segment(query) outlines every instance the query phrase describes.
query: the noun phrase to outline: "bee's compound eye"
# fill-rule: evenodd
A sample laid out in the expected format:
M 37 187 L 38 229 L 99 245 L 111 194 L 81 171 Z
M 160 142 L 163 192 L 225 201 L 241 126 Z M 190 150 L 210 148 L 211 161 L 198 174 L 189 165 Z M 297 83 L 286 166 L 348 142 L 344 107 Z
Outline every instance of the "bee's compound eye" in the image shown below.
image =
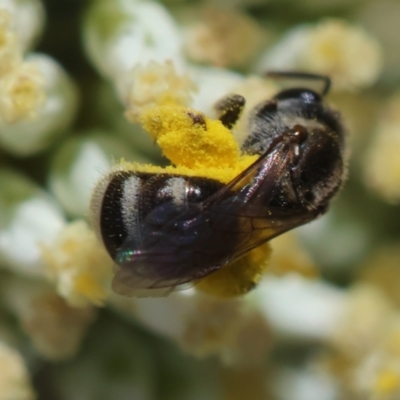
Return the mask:
M 297 88 L 290 89 L 284 90 L 278 93 L 274 98 L 276 100 L 285 100 L 296 99 L 301 101 L 307 104 L 322 102 L 322 97 L 317 93 L 309 89 Z

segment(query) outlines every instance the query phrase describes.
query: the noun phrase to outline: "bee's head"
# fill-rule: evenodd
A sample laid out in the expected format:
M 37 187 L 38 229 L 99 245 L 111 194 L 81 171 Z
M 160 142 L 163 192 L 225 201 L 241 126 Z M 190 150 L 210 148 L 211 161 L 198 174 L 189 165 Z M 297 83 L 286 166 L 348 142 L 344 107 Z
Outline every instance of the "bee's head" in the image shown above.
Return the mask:
M 298 200 L 303 204 L 312 208 L 325 205 L 341 185 L 344 168 L 344 129 L 341 123 L 339 114 L 324 104 L 322 96 L 309 89 L 295 88 L 279 92 L 272 100 L 261 103 L 254 109 L 249 122 L 249 135 L 242 146 L 242 152 L 250 154 L 261 154 L 283 136 L 291 134 L 293 138 L 292 159 L 290 166 L 290 173 L 285 182 L 293 187 L 291 191 L 295 192 Z

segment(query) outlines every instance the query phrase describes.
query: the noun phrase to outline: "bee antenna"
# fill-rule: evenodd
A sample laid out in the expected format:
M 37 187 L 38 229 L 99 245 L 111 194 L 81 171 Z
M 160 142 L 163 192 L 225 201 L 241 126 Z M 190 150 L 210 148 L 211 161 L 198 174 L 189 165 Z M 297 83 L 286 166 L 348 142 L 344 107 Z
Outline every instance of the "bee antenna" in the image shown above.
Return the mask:
M 264 76 L 276 79 L 289 79 L 308 80 L 321 81 L 325 84 L 321 92 L 321 95 L 324 96 L 329 92 L 331 85 L 331 80 L 329 76 L 325 75 L 311 73 L 305 72 L 283 71 L 267 71 Z

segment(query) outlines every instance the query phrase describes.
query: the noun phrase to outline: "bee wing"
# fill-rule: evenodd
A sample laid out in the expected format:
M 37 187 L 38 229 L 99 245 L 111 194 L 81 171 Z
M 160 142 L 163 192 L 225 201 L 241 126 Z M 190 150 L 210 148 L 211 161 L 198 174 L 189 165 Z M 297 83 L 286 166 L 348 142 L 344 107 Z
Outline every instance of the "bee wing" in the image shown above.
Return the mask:
M 182 285 L 197 279 L 215 270 L 216 266 L 205 268 L 203 263 L 196 263 L 195 249 L 202 246 L 198 242 L 209 237 L 211 233 L 211 228 L 201 210 L 201 204 L 192 207 L 172 220 L 169 216 L 164 225 L 145 238 L 141 238 L 142 244 L 138 247 L 136 237 L 128 237 L 123 244 L 117 255 L 116 264 L 116 271 L 112 285 L 114 292 L 127 296 L 164 296 Z M 130 249 L 138 249 L 133 251 Z
M 270 151 L 266 151 L 257 161 L 217 193 L 209 198 L 204 204 L 204 208 L 208 211 L 217 236 L 234 228 L 237 228 L 236 245 L 232 247 L 231 256 L 227 263 L 236 259 L 269 240 L 283 233 L 308 222 L 314 219 L 324 211 L 324 209 L 308 210 L 299 203 L 299 207 L 290 209 L 279 207 L 271 207 L 270 203 L 276 193 L 280 181 L 287 171 L 292 159 L 291 149 L 284 141 Z M 248 185 L 249 178 L 253 182 Z
M 154 289 L 161 289 L 160 295 L 167 294 L 177 286 L 202 278 L 265 242 L 280 234 L 315 218 L 320 211 L 311 212 L 301 207 L 294 210 L 270 208 L 269 204 L 276 193 L 276 189 L 282 177 L 288 170 L 293 154 L 287 142 L 282 141 L 271 147 L 256 161 L 228 184 L 201 203 L 189 203 L 185 211 L 179 211 L 174 216 L 168 208 L 173 205 L 163 205 L 161 210 L 156 209 L 154 213 L 167 216 L 161 226 L 141 239 L 140 247 L 135 237 L 128 237 L 117 254 L 117 270 L 113 284 L 114 292 L 125 295 L 146 295 L 146 289 L 150 289 L 151 296 L 155 293 Z

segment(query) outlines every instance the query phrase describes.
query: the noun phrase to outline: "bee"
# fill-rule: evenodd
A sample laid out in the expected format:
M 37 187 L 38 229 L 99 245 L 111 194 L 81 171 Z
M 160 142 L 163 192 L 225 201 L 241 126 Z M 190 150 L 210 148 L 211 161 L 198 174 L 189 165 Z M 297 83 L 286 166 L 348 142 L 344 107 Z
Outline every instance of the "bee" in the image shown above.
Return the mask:
M 256 161 L 227 184 L 208 178 L 166 173 L 148 173 L 128 170 L 112 172 L 95 190 L 92 205 L 96 230 L 110 256 L 118 268 L 113 283 L 113 290 L 122 295 L 132 295 L 134 291 L 163 289 L 167 292 L 180 285 L 199 280 L 241 257 L 258 246 L 287 231 L 309 222 L 326 212 L 330 201 L 342 185 L 345 168 L 345 133 L 339 114 L 324 103 L 323 97 L 329 91 L 330 79 L 325 76 L 304 73 L 276 72 L 268 74 L 275 78 L 292 78 L 319 81 L 325 85 L 320 93 L 304 87 L 297 87 L 280 91 L 272 98 L 256 106 L 249 117 L 249 133 L 241 147 L 241 153 L 260 156 Z M 220 121 L 231 129 L 239 119 L 246 100 L 240 95 L 230 95 L 216 104 Z

